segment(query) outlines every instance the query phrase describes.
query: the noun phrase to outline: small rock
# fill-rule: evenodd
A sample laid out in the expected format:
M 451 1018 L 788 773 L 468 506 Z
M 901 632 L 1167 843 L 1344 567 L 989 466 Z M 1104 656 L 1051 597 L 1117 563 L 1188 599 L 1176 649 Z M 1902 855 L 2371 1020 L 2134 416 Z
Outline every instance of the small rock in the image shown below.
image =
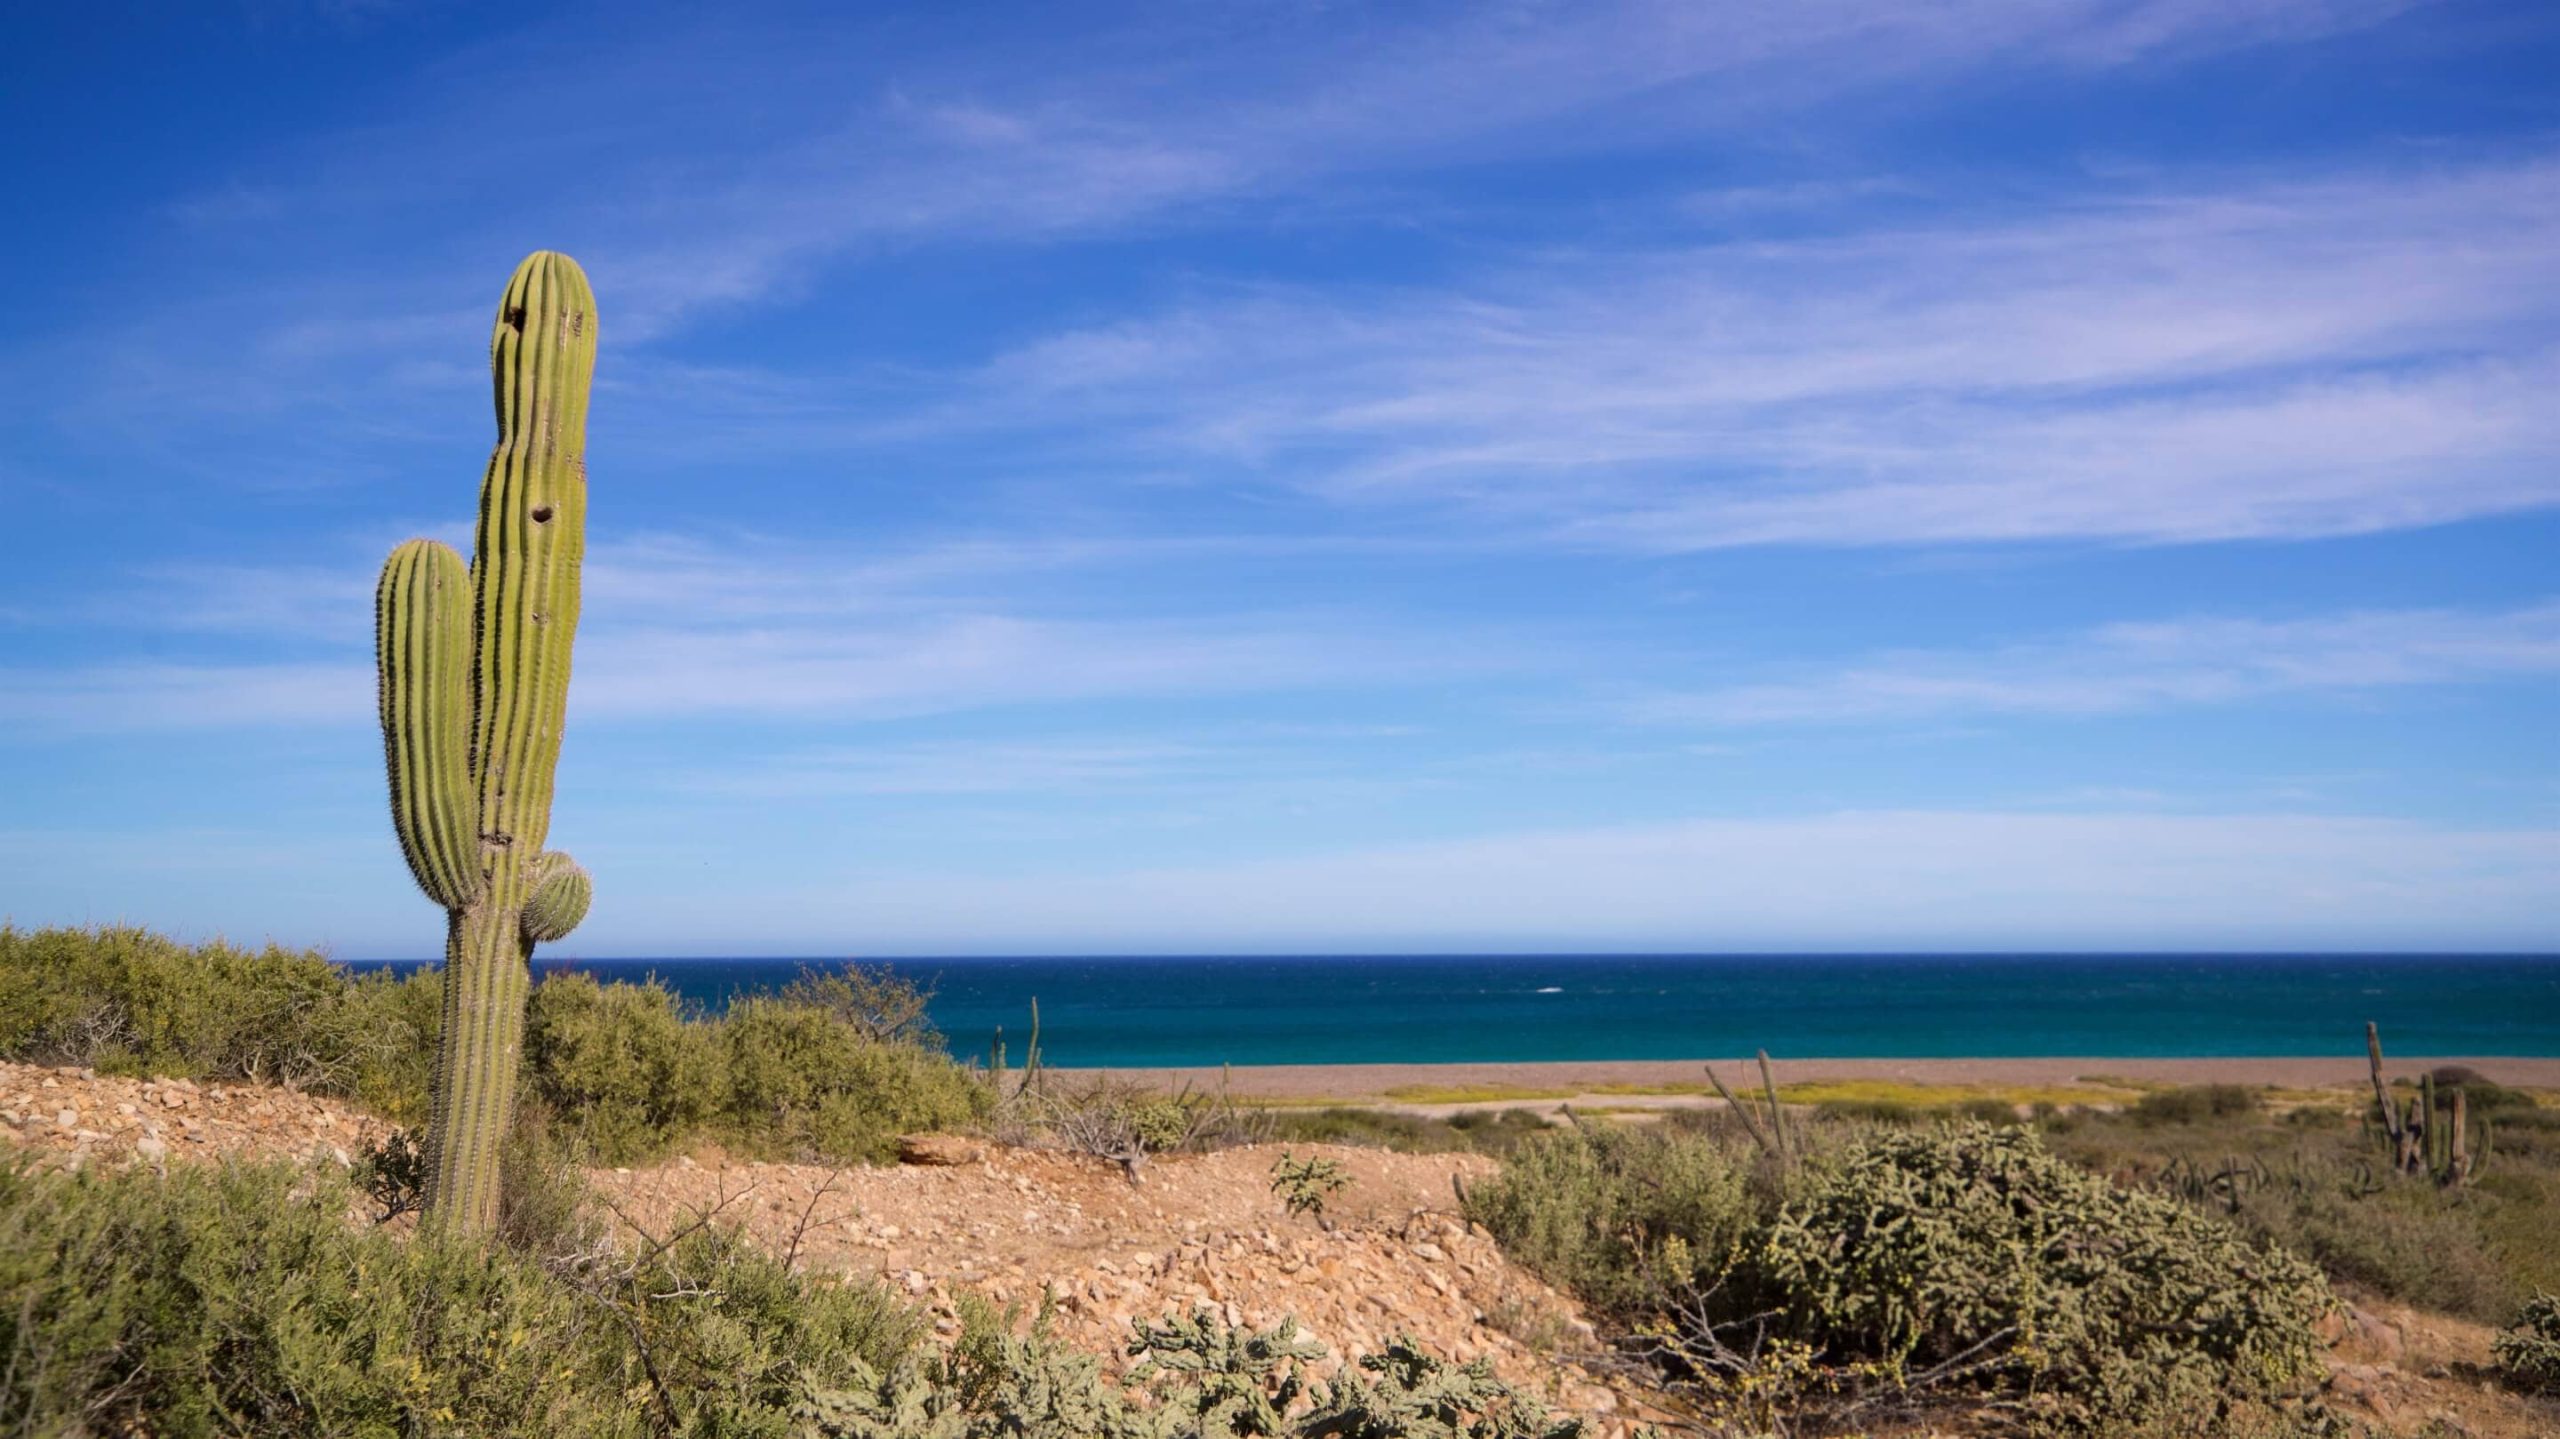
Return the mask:
M 133 1148 L 136 1155 L 147 1160 L 158 1160 L 164 1158 L 167 1152 L 167 1145 L 157 1137 L 146 1136 L 134 1142 Z
M 2401 1327 L 2363 1309 L 2351 1307 L 2347 1313 L 2348 1322 L 2357 1338 L 2384 1361 L 2397 1361 L 2404 1355 L 2405 1341 Z
M 984 1161 L 986 1154 L 984 1146 L 962 1136 L 943 1134 L 910 1134 L 900 1136 L 898 1142 L 900 1161 L 905 1164 L 952 1167 L 978 1164 Z

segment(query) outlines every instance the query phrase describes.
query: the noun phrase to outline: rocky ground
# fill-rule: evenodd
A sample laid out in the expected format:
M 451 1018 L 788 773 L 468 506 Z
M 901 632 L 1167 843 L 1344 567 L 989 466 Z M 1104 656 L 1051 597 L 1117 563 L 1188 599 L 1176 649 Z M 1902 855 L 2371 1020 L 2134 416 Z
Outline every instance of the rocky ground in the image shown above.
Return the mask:
M 1295 1147 L 1340 1164 L 1351 1182 L 1328 1204 L 1325 1221 L 1289 1214 L 1271 1191 L 1270 1167 L 1283 1151 L 1268 1145 L 1152 1161 L 1133 1182 L 1116 1164 L 1044 1151 L 965 1146 L 968 1163 L 859 1169 L 703 1160 L 598 1175 L 607 1203 L 650 1231 L 714 1207 L 811 1266 L 877 1275 L 929 1304 L 945 1332 L 955 1327 L 953 1300 L 964 1291 L 1031 1308 L 1052 1294 L 1060 1333 L 1099 1352 L 1117 1352 L 1134 1321 L 1207 1305 L 1234 1323 L 1265 1327 L 1291 1316 L 1337 1356 L 1373 1350 L 1400 1330 L 1461 1361 L 1490 1356 L 1500 1372 L 1578 1414 L 1617 1414 L 1625 1400 L 1555 1353 L 1592 1344 L 1594 1331 L 1572 1302 L 1509 1264 L 1491 1241 L 1456 1217 L 1452 1181 L 1490 1174 L 1490 1163 L 1474 1156 L 1419 1156 L 1337 1147 Z
M 0 1062 L 0 1142 L 63 1154 L 76 1164 L 95 1156 L 119 1159 L 209 1158 L 228 1155 L 315 1157 L 348 1164 L 364 1143 L 388 1132 L 389 1125 L 346 1104 L 271 1086 L 126 1079 L 73 1070 Z
M 962 1292 L 1035 1307 L 1046 1289 L 1066 1337 L 1116 1355 L 1133 1319 L 1206 1304 L 1234 1322 L 1268 1326 L 1288 1315 L 1337 1355 L 1360 1353 L 1400 1330 L 1458 1358 L 1490 1357 L 1504 1376 L 1593 1421 L 1603 1439 L 1626 1435 L 1638 1403 L 1573 1361 L 1595 1338 L 1578 1305 L 1510 1265 L 1489 1240 L 1456 1218 L 1454 1186 L 1492 1172 L 1480 1157 L 1297 1146 L 1341 1164 L 1350 1179 L 1320 1221 L 1287 1214 L 1269 1187 L 1276 1146 L 1151 1162 L 1134 1182 L 1116 1165 L 1074 1156 L 953 1141 L 939 1146 L 941 1163 L 853 1169 L 733 1161 L 708 1150 L 644 1169 L 596 1171 L 597 1191 L 628 1223 L 655 1233 L 711 1209 L 808 1267 L 879 1276 L 918 1298 L 948 1333 Z M 52 1152 L 71 1164 L 157 1162 L 230 1155 L 347 1160 L 388 1126 L 341 1103 L 265 1086 L 129 1080 L 0 1063 L 0 1146 Z M 2377 1435 L 2521 1439 L 2560 1432 L 2560 1410 L 2500 1390 L 2488 1376 L 2489 1330 L 2456 1320 L 2373 1304 L 2335 1322 L 2330 1397 Z

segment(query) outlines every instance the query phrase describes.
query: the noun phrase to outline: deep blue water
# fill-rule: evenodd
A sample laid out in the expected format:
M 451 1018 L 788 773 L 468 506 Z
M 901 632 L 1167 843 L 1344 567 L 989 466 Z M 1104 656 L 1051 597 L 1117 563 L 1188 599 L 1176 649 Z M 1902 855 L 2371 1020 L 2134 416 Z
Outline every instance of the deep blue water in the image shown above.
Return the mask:
M 1732 1055 L 1763 1047 L 1785 1057 L 2254 1056 L 2359 1054 L 2365 1020 L 2380 1020 L 2389 1049 L 2403 1055 L 2560 1056 L 2560 956 L 1942 955 L 1487 956 L 929 959 L 884 961 L 936 990 L 931 1012 L 957 1054 L 984 1056 L 999 1025 L 1018 1064 L 1033 997 L 1039 999 L 1047 1062 L 1067 1066 L 1650 1059 Z M 539 962 L 536 969 L 581 968 L 612 979 L 655 975 L 691 1001 L 716 1009 L 736 993 L 786 983 L 803 961 L 665 959 Z

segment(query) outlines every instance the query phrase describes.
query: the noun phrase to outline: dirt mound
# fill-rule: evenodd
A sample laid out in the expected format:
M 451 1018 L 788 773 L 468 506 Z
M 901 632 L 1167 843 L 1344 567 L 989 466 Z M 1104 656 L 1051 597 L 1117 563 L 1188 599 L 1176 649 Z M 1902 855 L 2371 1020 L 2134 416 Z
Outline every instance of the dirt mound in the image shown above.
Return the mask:
M 977 1165 L 859 1169 L 696 1161 L 599 1175 L 600 1189 L 625 1219 L 653 1232 L 710 1208 L 743 1224 L 771 1247 L 814 1267 L 877 1275 L 929 1304 L 946 1333 L 955 1326 L 954 1299 L 966 1291 L 1033 1309 L 1049 1294 L 1061 1334 L 1098 1352 L 1118 1356 L 1134 1320 L 1209 1306 L 1233 1323 L 1268 1326 L 1289 1315 L 1338 1357 L 1374 1349 L 1400 1331 L 1462 1361 L 1489 1356 L 1502 1374 L 1570 1412 L 1607 1416 L 1625 1407 L 1622 1397 L 1555 1353 L 1592 1346 L 1595 1332 L 1576 1304 L 1510 1264 L 1490 1240 L 1456 1216 L 1453 1183 L 1492 1173 L 1484 1158 L 1297 1146 L 1340 1165 L 1350 1182 L 1326 1207 L 1331 1226 L 1287 1213 L 1270 1188 L 1278 1146 L 1251 1146 L 1211 1154 L 1156 1159 L 1133 1182 L 1115 1163 L 1047 1152 L 995 1148 Z
M 1351 1181 L 1327 1206 L 1331 1227 L 1288 1215 L 1269 1187 L 1276 1147 L 1162 1159 L 1144 1167 L 1136 1184 L 1112 1162 L 988 1145 L 980 1162 L 864 1168 L 737 1162 L 709 1152 L 646 1168 L 594 1170 L 596 1192 L 630 1223 L 655 1233 L 709 1208 L 809 1269 L 879 1276 L 929 1307 L 943 1333 L 956 1328 L 955 1298 L 966 1291 L 1034 1310 L 1049 1293 L 1061 1335 L 1121 1363 L 1132 1320 L 1209 1305 L 1233 1322 L 1267 1326 L 1291 1315 L 1338 1358 L 1372 1349 L 1401 1330 L 1460 1360 L 1490 1356 L 1505 1377 L 1568 1411 L 1602 1417 L 1624 1408 L 1621 1397 L 1551 1351 L 1588 1344 L 1593 1331 L 1572 1302 L 1510 1266 L 1490 1241 L 1455 1218 L 1454 1182 L 1491 1174 L 1491 1163 L 1475 1156 L 1416 1156 L 1346 1148 L 1300 1148 L 1337 1161 Z M 0 1063 L 0 1146 L 52 1151 L 73 1165 L 219 1157 L 321 1159 L 344 1164 L 391 1127 L 341 1102 L 268 1086 L 127 1079 Z M 1625 1432 L 1614 1420 L 1593 1426 L 1600 1439 Z

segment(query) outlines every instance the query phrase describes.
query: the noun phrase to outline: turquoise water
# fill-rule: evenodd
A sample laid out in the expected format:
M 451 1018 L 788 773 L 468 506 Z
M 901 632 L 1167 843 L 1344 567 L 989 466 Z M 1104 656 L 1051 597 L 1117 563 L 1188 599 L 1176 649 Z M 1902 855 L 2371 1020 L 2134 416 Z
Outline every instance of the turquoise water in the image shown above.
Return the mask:
M 1033 997 L 1039 998 L 1047 1060 L 1065 1066 L 1662 1059 L 1741 1054 L 1763 1047 L 1788 1057 L 2247 1056 L 2360 1054 L 2365 1020 L 2380 1020 L 2389 1048 L 2403 1055 L 2560 1056 L 2560 956 L 2398 955 L 1560 956 L 991 958 L 882 961 L 935 989 L 931 1013 L 961 1056 L 983 1056 L 1000 1025 L 1018 1063 Z M 736 993 L 786 983 L 805 961 L 664 959 L 542 963 L 621 979 L 655 974 L 691 1001 L 715 1009 Z

